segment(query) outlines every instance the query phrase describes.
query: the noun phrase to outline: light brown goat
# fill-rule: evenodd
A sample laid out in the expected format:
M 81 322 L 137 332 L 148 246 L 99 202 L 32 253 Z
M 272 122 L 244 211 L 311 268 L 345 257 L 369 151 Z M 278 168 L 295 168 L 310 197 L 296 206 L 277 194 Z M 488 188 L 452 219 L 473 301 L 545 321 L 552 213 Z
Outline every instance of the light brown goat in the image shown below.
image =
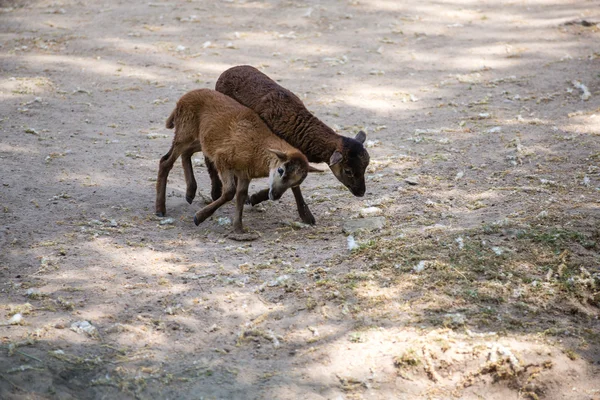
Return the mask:
M 194 197 L 197 187 L 191 164 L 191 154 L 200 151 L 213 162 L 223 184 L 223 190 L 221 196 L 195 214 L 194 221 L 197 225 L 209 217 L 221 206 L 236 197 L 236 212 L 233 225 L 235 233 L 243 233 L 242 216 L 243 206 L 247 198 L 248 186 L 252 178 L 269 177 L 269 198 L 276 201 L 288 188 L 300 185 L 308 173 L 316 170 L 309 166 L 307 159 L 302 153 L 272 133 L 256 113 L 227 96 L 209 89 L 200 89 L 189 92 L 180 98 L 174 110 L 166 122 L 166 128 L 176 128 L 171 150 L 160 159 L 156 191 L 156 215 L 165 216 L 165 194 L 168 175 L 178 157 L 182 155 L 182 163 L 187 184 L 186 199 L 190 204 Z

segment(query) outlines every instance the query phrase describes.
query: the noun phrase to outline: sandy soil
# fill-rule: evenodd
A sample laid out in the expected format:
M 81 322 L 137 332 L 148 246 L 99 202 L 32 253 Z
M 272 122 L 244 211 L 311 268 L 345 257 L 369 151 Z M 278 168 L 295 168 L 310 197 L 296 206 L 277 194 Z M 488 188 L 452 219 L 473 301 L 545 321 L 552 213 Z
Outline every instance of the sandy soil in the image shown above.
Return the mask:
M 5 1 L 0 1 L 0 389 L 1 399 L 520 399 L 600 399 L 600 256 L 600 26 L 600 1 L 401 1 L 381 0 L 268 1 Z M 310 228 L 299 223 L 292 194 L 245 211 L 245 226 L 262 234 L 259 240 L 243 244 L 226 238 L 234 205 L 226 206 L 197 228 L 191 219 L 211 189 L 201 153 L 194 157 L 200 193 L 193 205 L 186 204 L 183 172 L 178 164 L 170 174 L 166 220 L 154 216 L 154 186 L 159 158 L 169 149 L 172 133 L 163 126 L 177 99 L 189 89 L 213 86 L 221 71 L 238 64 L 252 64 L 300 96 L 309 109 L 338 132 L 349 136 L 365 129 L 371 158 L 365 198 L 354 198 L 330 173 L 310 175 L 302 189 L 318 224 Z M 384 227 L 354 231 L 347 223 L 367 223 L 378 217 Z M 250 191 L 266 186 L 264 181 L 255 181 Z M 358 246 L 349 251 L 349 236 Z

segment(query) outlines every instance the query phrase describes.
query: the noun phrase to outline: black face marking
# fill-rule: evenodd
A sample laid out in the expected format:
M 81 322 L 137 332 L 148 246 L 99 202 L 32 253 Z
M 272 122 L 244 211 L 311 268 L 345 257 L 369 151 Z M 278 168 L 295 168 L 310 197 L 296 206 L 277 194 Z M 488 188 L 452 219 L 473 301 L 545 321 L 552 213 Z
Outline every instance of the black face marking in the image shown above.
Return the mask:
M 350 138 L 344 138 L 343 149 L 343 158 L 336 175 L 341 182 L 356 196 L 363 196 L 366 190 L 364 175 L 370 160 L 368 153 L 362 144 L 362 143 Z

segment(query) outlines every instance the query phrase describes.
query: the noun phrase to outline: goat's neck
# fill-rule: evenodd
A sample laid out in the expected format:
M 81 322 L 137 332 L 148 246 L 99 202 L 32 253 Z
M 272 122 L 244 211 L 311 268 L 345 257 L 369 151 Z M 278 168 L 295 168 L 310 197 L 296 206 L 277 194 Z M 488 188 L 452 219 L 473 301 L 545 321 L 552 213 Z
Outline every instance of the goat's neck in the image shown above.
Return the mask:
M 334 132 L 332 129 L 312 114 L 308 113 L 297 117 L 303 121 L 296 125 L 304 128 L 297 132 L 296 143 L 292 143 L 305 154 L 309 161 L 318 163 L 323 162 L 328 162 L 332 154 L 337 150 L 341 150 L 343 146 L 342 139 L 343 137 Z

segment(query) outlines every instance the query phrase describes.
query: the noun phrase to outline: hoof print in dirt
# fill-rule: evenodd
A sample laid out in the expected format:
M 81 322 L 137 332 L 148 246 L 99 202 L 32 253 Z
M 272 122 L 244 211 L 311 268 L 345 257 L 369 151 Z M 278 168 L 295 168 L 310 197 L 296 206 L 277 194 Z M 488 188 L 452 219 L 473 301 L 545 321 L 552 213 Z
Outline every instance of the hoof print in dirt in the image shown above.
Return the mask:
M 231 233 L 226 236 L 228 238 L 232 240 L 239 241 L 253 241 L 258 239 L 262 236 L 259 233 L 255 232 L 250 232 L 248 233 Z

